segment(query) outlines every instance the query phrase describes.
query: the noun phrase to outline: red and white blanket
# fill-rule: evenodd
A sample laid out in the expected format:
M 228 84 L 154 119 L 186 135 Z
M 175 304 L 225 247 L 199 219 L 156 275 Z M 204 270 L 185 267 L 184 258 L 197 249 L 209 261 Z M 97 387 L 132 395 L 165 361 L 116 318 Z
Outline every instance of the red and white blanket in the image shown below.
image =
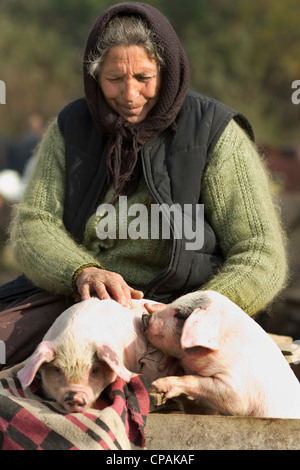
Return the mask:
M 136 376 L 128 384 L 119 378 L 105 390 L 97 401 L 94 408 L 82 413 L 68 413 L 59 405 L 54 402 L 41 399 L 40 388 L 40 383 L 37 378 L 30 387 L 24 391 L 16 377 L 0 380 L 0 450 L 129 450 L 134 446 L 143 448 L 145 444 L 145 426 L 150 404 L 148 392 L 142 377 Z

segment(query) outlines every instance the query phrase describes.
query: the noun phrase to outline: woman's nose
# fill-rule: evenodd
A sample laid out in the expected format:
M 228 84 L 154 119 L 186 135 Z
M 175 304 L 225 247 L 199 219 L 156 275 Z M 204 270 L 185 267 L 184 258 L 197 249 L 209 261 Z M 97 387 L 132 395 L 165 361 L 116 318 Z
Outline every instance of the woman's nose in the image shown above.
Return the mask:
M 132 79 L 130 79 L 126 81 L 124 85 L 124 89 L 123 94 L 127 101 L 134 101 L 139 95 L 139 85 L 136 80 Z

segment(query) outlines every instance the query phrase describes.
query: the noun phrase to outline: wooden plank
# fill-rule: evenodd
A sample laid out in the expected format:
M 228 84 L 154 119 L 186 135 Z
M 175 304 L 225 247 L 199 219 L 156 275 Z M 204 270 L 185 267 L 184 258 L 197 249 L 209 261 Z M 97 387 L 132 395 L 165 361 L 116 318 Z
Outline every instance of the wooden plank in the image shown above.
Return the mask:
M 167 414 L 153 413 L 149 415 L 147 420 L 146 449 L 151 450 L 300 450 L 300 420 L 267 418 L 215 416 L 201 415 Z

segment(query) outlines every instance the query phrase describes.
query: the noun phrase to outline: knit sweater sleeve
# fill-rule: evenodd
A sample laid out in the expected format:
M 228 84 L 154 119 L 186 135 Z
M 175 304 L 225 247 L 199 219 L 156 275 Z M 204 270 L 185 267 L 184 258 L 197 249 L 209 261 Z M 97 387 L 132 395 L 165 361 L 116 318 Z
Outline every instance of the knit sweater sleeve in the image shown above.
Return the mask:
M 49 127 L 39 149 L 37 161 L 24 195 L 20 203 L 16 206 L 11 229 L 11 243 L 13 254 L 20 267 L 27 276 L 37 286 L 56 293 L 72 294 L 72 276 L 77 269 L 85 265 L 99 265 L 98 261 L 93 258 L 82 246 L 77 245 L 67 232 L 62 220 L 63 216 L 64 187 L 65 177 L 64 140 L 59 130 L 56 119 Z
M 285 251 L 285 240 L 276 209 L 273 203 L 267 173 L 255 146 L 249 139 L 235 121 L 231 121 L 220 138 L 211 156 L 203 178 L 202 199 L 206 215 L 210 221 L 215 232 L 225 261 L 219 272 L 206 284 L 200 290 L 209 289 L 217 291 L 228 297 L 251 315 L 266 307 L 284 286 L 287 274 L 287 265 Z

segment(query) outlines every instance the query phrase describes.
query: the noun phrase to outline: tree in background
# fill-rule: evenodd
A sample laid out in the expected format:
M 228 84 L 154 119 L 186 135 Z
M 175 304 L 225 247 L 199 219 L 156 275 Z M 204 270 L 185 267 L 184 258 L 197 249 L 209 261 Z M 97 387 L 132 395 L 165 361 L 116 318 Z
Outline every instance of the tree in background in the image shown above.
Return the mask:
M 204 94 L 208 94 L 245 113 L 252 123 L 258 138 L 276 143 L 296 139 L 299 132 L 299 108 L 291 102 L 291 83 L 299 78 L 300 36 L 299 30 L 300 2 L 296 0 L 275 1 L 271 0 L 254 0 L 242 2 L 238 0 L 144 0 L 162 11 L 169 19 L 179 36 L 190 60 L 191 68 L 191 87 Z M 2 134 L 10 135 L 20 131 L 29 114 L 37 112 L 48 118 L 56 115 L 66 103 L 83 95 L 81 62 L 85 41 L 95 19 L 106 7 L 119 2 L 106 0 L 25 0 L 1 0 L 0 11 L 0 79 L 5 81 L 7 88 L 6 105 L 0 107 L 0 126 Z

